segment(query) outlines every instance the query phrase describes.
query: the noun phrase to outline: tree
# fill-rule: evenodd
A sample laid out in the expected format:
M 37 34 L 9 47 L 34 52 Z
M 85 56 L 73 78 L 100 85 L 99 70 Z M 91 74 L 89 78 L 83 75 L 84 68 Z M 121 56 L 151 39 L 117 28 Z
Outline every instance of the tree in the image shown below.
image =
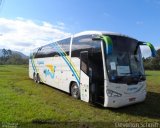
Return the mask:
M 7 50 L 6 49 L 2 49 L 2 53 L 4 57 L 8 54 Z
M 154 59 L 153 57 L 152 63 L 153 69 L 158 70 L 160 70 L 160 49 L 158 49 L 157 51 L 157 55 Z
M 9 49 L 8 51 L 7 49 L 8 55 L 9 56 L 13 55 L 12 54 L 12 51 Z
M 152 70 L 160 70 L 160 49 L 158 49 L 157 52 L 157 56 L 153 58 L 151 57 L 149 57 L 145 59 L 143 59 L 145 69 Z
M 0 57 L 0 65 L 9 64 L 28 64 L 28 59 L 27 58 L 25 59 L 21 57 L 22 56 L 16 53 L 14 53 L 10 50 L 2 49 L 2 53 L 3 55 L 4 56 Z

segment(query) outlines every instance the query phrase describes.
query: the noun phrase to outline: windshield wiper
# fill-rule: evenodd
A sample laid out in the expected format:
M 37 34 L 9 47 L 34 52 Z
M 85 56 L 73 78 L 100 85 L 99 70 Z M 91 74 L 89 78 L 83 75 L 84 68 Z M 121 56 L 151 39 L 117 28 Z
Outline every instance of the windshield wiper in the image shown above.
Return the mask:
M 134 78 L 132 79 L 137 78 L 138 81 L 141 81 L 146 80 L 146 75 L 140 74 L 126 73 L 120 73 L 122 74 L 126 74 L 120 77 L 126 77 L 127 76 L 132 78 Z M 131 76 L 129 76 L 129 75 L 130 75 Z
M 119 73 L 121 74 L 125 74 L 122 76 L 127 76 L 133 74 L 131 73 Z

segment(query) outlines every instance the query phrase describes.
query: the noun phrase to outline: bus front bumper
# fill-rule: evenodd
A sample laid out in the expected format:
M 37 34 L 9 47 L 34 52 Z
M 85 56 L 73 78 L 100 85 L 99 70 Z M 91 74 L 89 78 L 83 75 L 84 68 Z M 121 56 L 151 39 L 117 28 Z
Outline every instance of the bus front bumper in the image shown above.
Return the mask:
M 136 94 L 132 95 L 134 94 L 130 95 L 123 95 L 125 96 L 114 98 L 116 97 L 106 97 L 106 100 L 104 106 L 105 107 L 117 108 L 133 104 L 137 103 L 142 102 L 146 99 L 146 92 L 144 92 L 142 93 Z

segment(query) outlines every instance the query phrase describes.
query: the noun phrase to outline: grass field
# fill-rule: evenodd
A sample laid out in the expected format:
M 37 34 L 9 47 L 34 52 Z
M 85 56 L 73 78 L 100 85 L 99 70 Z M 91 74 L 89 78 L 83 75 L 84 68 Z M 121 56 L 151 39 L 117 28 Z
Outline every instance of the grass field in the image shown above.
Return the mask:
M 0 127 L 46 127 L 74 127 L 107 127 L 107 126 L 114 127 L 116 122 L 136 122 L 143 123 L 148 122 L 152 123 L 159 122 L 159 128 L 160 126 L 160 71 L 147 71 L 147 89 L 148 93 L 145 102 L 117 109 L 105 108 L 94 106 L 88 103 L 78 100 L 73 99 L 72 97 L 65 93 L 45 85 L 38 85 L 28 78 L 28 66 L 0 66 L 0 123 L 1 121 Z

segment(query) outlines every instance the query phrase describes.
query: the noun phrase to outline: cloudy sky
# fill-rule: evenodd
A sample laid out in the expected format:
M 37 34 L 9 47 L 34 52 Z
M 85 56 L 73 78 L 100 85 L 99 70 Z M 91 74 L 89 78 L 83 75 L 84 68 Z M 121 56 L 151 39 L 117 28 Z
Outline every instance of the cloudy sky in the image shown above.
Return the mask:
M 157 49 L 160 48 L 160 0 L 96 0 L 34 0 L 0 0 L 0 49 L 5 48 L 20 51 L 27 55 L 29 55 L 30 50 L 35 48 L 49 43 L 55 40 L 61 39 L 72 34 L 87 30 L 96 30 L 111 31 L 121 33 L 135 38 L 139 40 L 151 42 Z M 143 51 L 143 55 L 147 56 L 150 54 L 149 49 L 146 47 L 142 49 Z

